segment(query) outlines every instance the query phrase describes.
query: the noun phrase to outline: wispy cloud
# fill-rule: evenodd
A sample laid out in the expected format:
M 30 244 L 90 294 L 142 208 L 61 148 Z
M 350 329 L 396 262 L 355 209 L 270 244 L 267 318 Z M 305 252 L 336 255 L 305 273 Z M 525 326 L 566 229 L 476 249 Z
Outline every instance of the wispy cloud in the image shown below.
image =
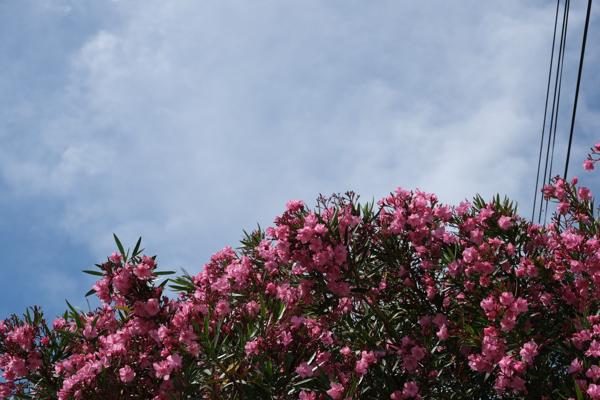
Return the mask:
M 354 190 L 369 198 L 382 196 L 399 186 L 438 192 L 444 201 L 455 202 L 478 193 L 489 195 L 500 192 L 517 199 L 526 211 L 531 194 L 554 9 L 550 2 L 434 2 L 264 2 L 115 2 L 84 41 L 64 54 L 64 81 L 45 96 L 41 119 L 29 126 L 27 102 L 11 117 L 23 132 L 19 137 L 0 136 L 11 145 L 0 149 L 2 178 L 9 189 L 29 196 L 50 197 L 66 205 L 56 217 L 65 233 L 84 241 L 98 257 L 107 252 L 113 230 L 132 242 L 140 234 L 166 264 L 198 270 L 211 252 L 238 239 L 242 228 L 268 224 L 288 198 L 314 199 L 317 194 Z M 590 103 L 581 111 L 586 129 L 597 127 L 598 113 Z M 573 22 L 582 17 L 580 11 L 573 10 Z

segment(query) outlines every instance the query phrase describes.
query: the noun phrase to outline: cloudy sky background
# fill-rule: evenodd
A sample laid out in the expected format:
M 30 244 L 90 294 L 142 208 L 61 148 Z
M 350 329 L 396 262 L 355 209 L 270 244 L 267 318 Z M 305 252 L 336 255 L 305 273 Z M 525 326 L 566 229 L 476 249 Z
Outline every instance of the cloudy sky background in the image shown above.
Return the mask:
M 198 271 L 212 253 L 228 244 L 236 245 L 244 229 L 268 225 L 289 199 L 304 199 L 311 204 L 317 195 L 354 189 L 365 199 L 380 198 L 399 186 L 432 191 L 451 204 L 479 193 L 487 197 L 499 192 L 517 200 L 524 215 L 530 214 L 555 9 L 555 1 L 346 1 L 128 1 L 0 0 L 0 283 L 0 318 L 31 304 L 43 304 L 52 316 L 63 309 L 65 297 L 85 308 L 83 296 L 94 280 L 80 273 L 113 251 L 112 231 L 132 246 L 140 235 L 149 253 L 158 254 L 162 268 Z M 581 175 L 581 162 L 589 145 L 600 139 L 600 7 L 595 7 L 590 32 L 571 168 L 572 173 Z M 573 2 L 570 17 L 557 157 L 562 172 L 586 2 Z

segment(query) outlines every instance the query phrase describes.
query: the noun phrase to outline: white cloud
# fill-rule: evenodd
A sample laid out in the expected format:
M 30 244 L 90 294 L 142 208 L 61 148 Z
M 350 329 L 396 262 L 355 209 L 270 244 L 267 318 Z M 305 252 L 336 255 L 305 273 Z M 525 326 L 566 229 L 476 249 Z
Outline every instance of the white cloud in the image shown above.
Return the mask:
M 499 192 L 518 199 L 526 210 L 531 194 L 553 16 L 553 4 L 527 4 L 515 0 L 498 3 L 467 1 L 458 6 L 451 2 L 265 2 L 172 2 L 116 3 L 120 22 L 108 24 L 75 53 L 70 61 L 69 83 L 55 100 L 63 111 L 54 113 L 36 135 L 37 148 L 25 150 L 29 139 L 9 153 L 0 151 L 3 175 L 15 188 L 62 198 L 65 203 L 64 227 L 73 235 L 86 241 L 99 256 L 106 252 L 113 230 L 132 242 L 139 233 L 166 264 L 198 269 L 211 252 L 238 239 L 242 228 L 251 228 L 256 221 L 268 225 L 290 197 L 312 201 L 318 194 L 354 190 L 366 198 L 381 197 L 398 186 L 417 187 L 440 194 L 443 200 L 455 202 L 479 192 L 487 196 Z

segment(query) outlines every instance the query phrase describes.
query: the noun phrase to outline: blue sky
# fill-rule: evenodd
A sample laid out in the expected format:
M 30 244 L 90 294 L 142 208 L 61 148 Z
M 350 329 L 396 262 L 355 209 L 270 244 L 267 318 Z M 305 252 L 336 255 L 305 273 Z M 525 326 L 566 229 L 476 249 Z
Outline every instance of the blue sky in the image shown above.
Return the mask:
M 450 204 L 480 193 L 487 197 L 498 192 L 518 201 L 525 216 L 530 211 L 555 6 L 553 1 L 452 2 L 362 1 L 108 1 L 25 0 L 0 2 L 0 249 L 3 256 L 0 266 L 0 316 L 20 311 L 27 305 L 42 304 L 52 316 L 62 311 L 65 297 L 85 308 L 83 296 L 94 280 L 80 273 L 113 251 L 112 231 L 131 244 L 141 235 L 148 252 L 157 255 L 162 268 L 198 271 L 212 253 L 228 244 L 236 245 L 243 229 L 269 224 L 288 199 L 312 200 L 319 194 L 355 190 L 366 199 L 379 198 L 399 186 L 436 192 Z M 595 7 L 590 30 L 571 172 L 577 174 L 588 146 L 600 139 L 600 34 L 599 7 Z M 573 1 L 569 34 L 557 155 L 562 166 L 585 4 Z M 585 178 L 593 187 L 595 176 Z

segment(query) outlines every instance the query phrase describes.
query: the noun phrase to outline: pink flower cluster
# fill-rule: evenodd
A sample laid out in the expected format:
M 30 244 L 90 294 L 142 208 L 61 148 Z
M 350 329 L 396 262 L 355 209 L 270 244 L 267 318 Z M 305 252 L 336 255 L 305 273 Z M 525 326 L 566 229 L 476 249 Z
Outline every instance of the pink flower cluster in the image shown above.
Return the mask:
M 590 153 L 586 159 L 583 164 L 583 166 L 586 171 L 590 171 L 594 169 L 595 163 L 597 163 L 600 159 L 600 143 L 597 143 L 596 145 L 591 148 L 591 152 Z
M 434 194 L 400 189 L 376 203 L 359 204 L 353 192 L 320 199 L 312 211 L 301 201 L 291 201 L 271 227 L 246 234 L 239 252 L 227 247 L 213 255 L 198 274 L 167 279 L 158 271 L 155 258 L 140 254 L 139 243 L 131 254 L 121 247 L 92 273 L 100 276 L 93 289 L 103 306 L 86 314 L 71 307 L 49 327 L 37 307 L 21 319 L 15 316 L 0 322 L 0 398 L 80 399 L 265 398 L 313 400 L 336 399 L 363 399 L 579 398 L 600 399 L 600 229 L 590 190 L 579 186 L 576 178 L 569 182 L 557 178 L 542 191 L 558 208 L 551 224 L 543 228 L 518 216 L 512 203 L 498 197 L 486 202 L 480 197 L 456 206 L 442 205 Z M 595 146 L 587 161 L 597 162 L 600 146 Z M 162 294 L 167 284 L 178 296 Z

